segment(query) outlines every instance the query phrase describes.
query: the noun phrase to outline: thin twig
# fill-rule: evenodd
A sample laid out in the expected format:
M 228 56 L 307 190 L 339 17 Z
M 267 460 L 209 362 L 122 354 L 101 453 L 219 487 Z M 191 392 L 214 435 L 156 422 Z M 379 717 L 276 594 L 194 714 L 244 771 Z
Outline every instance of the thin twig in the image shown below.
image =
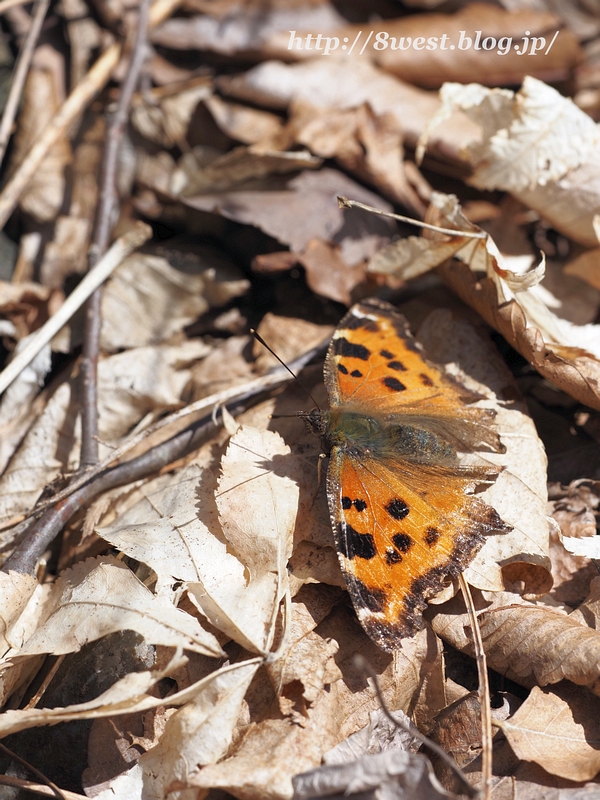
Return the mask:
M 147 240 L 152 234 L 151 228 L 143 222 L 137 222 L 134 228 L 118 239 L 105 256 L 96 266 L 94 270 L 88 273 L 59 309 L 33 336 L 27 345 L 7 366 L 0 374 L 0 395 L 16 379 L 21 372 L 68 321 L 83 304 L 94 290 L 104 282 L 125 257 Z
M 38 0 L 26 38 L 21 48 L 11 80 L 11 84 L 0 124 L 0 165 L 5 154 L 7 144 L 10 137 L 13 123 L 30 66 L 37 41 L 51 0 Z
M 39 770 L 23 758 L 14 752 L 0 741 L 0 749 L 13 760 L 16 761 L 32 773 L 52 790 L 52 795 L 56 797 L 60 800 L 67 800 L 62 790 Z
M 414 225 L 421 228 L 452 236 L 458 236 L 467 238 L 484 239 L 488 237 L 487 231 L 467 231 L 445 228 L 427 223 L 419 220 L 402 215 L 381 210 L 358 201 L 350 200 L 343 196 L 337 196 L 339 208 L 359 208 L 374 214 L 394 219 Z
M 38 169 L 49 150 L 67 131 L 91 100 L 106 84 L 119 61 L 122 49 L 118 43 L 114 43 L 105 51 L 69 95 L 40 138 L 27 154 L 0 194 L 0 229 L 4 227 L 8 219 L 15 208 L 23 192 Z M 154 27 L 164 21 L 180 4 L 183 0 L 156 0 L 150 11 L 150 27 Z
M 100 494 L 116 487 L 142 479 L 156 472 L 164 466 L 181 458 L 199 447 L 202 442 L 220 427 L 210 414 L 192 424 L 176 435 L 139 456 L 102 473 L 93 481 L 85 484 L 63 501 L 57 503 L 47 510 L 40 519 L 34 522 L 27 531 L 23 540 L 1 567 L 3 572 L 13 571 L 34 574 L 38 560 L 74 514 L 81 509 L 86 507 Z M 259 396 L 254 396 L 250 402 L 243 401 L 228 408 L 233 415 L 239 415 L 257 401 Z
M 116 176 L 119 151 L 126 123 L 128 119 L 131 100 L 139 79 L 140 73 L 147 56 L 147 36 L 149 17 L 150 0 L 140 0 L 136 33 L 127 72 L 121 88 L 116 111 L 108 125 L 101 174 L 99 201 L 93 238 L 89 256 L 89 266 L 91 270 L 108 247 L 113 221 L 113 214 L 116 204 Z M 86 310 L 86 324 L 80 369 L 82 384 L 82 430 L 80 468 L 84 469 L 97 463 L 99 459 L 98 430 L 98 398 L 97 375 L 101 326 L 101 291 L 99 287 L 89 299 Z
M 5 785 L 40 795 L 46 797 L 54 797 L 56 796 L 52 789 L 46 785 L 37 783 L 7 775 L 0 775 L 0 785 Z M 62 794 L 65 800 L 89 800 L 88 797 L 67 790 L 61 789 Z
M 354 656 L 355 666 L 365 672 L 373 681 L 374 687 L 382 710 L 388 719 L 397 727 L 401 728 L 424 745 L 433 752 L 454 772 L 460 783 L 462 792 L 472 798 L 478 798 L 480 794 L 478 790 L 470 784 L 465 774 L 451 757 L 435 742 L 419 731 L 414 725 L 405 723 L 402 719 L 395 717 L 389 709 L 382 693 L 377 675 L 367 660 L 361 654 Z
M 486 658 L 475 608 L 469 586 L 462 572 L 459 576 L 459 583 L 467 609 L 473 634 L 474 647 L 478 673 L 479 691 L 479 697 L 481 712 L 482 740 L 482 787 L 483 795 L 482 800 L 490 800 L 491 796 L 492 766 L 492 727 L 490 694 Z

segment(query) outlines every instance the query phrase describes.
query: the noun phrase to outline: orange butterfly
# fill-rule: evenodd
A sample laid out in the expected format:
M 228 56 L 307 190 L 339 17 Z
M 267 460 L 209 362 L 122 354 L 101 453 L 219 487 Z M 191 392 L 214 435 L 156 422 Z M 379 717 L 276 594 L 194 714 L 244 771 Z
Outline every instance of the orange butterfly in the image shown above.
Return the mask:
M 328 350 L 324 372 L 331 410 L 314 410 L 307 416 L 311 427 L 322 438 L 330 460 L 326 487 L 331 519 L 342 570 L 359 619 L 368 635 L 386 651 L 397 649 L 401 638 L 414 635 L 420 628 L 426 599 L 438 593 L 447 579 L 463 571 L 484 543 L 484 533 L 510 531 L 494 509 L 470 494 L 477 484 L 489 483 L 499 474 L 496 467 L 462 466 L 456 453 L 486 448 L 500 453 L 505 450 L 491 424 L 496 412 L 466 405 L 480 398 L 447 376 L 444 371 L 426 359 L 422 347 L 413 339 L 405 319 L 392 305 L 372 298 L 354 306 L 340 322 Z

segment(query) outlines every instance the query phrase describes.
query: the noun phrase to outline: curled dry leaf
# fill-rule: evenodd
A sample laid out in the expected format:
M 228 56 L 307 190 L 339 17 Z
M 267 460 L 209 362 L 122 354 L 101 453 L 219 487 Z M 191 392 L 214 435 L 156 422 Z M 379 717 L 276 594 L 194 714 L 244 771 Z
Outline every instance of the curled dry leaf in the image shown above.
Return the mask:
M 420 216 L 424 216 L 425 206 L 412 186 L 404 170 L 403 159 L 404 155 L 402 129 L 396 117 L 392 113 L 375 114 L 367 102 L 355 108 L 321 108 L 299 100 L 292 105 L 290 120 L 281 136 L 308 147 L 315 154 L 324 158 L 335 158 L 340 165 L 367 183 L 376 186 L 384 195 Z
M 600 699 L 583 690 L 564 683 L 550 689 L 533 688 L 528 698 L 512 717 L 499 724 L 519 759 L 536 762 L 551 774 L 574 781 L 583 781 L 591 779 L 600 771 Z
M 283 126 L 281 118 L 275 114 L 239 104 L 228 102 L 217 95 L 210 95 L 204 102 L 218 126 L 226 134 L 233 139 L 248 145 L 260 142 L 270 142 L 275 140 Z
M 480 589 L 499 590 L 504 588 L 503 570 L 510 570 L 510 581 L 521 580 L 525 582 L 525 591 L 535 595 L 545 593 L 551 587 L 548 522 L 546 516 L 547 495 L 546 484 L 546 454 L 524 402 L 518 399 L 519 393 L 512 375 L 489 338 L 481 336 L 466 322 L 456 318 L 448 311 L 440 310 L 429 315 L 418 331 L 418 337 L 433 360 L 446 365 L 447 370 L 470 390 L 487 399 L 477 404 L 496 410 L 495 426 L 506 449 L 505 453 L 486 453 L 481 457 L 502 469 L 495 482 L 479 495 L 488 504 L 495 508 L 503 520 L 514 528 L 510 532 L 487 537 L 487 542 L 464 573 L 470 584 Z
M 502 189 L 511 193 L 543 216 L 556 228 L 582 244 L 595 247 L 598 241 L 592 222 L 600 204 L 600 133 L 597 124 L 570 100 L 535 78 L 527 77 L 518 93 L 503 89 L 488 89 L 478 84 L 447 84 L 441 89 L 442 108 L 432 120 L 420 146 L 424 147 L 430 130 L 459 109 L 480 127 L 480 136 L 465 145 L 464 153 L 474 170 L 469 182 L 481 189 Z
M 14 640 L 11 630 L 21 615 L 38 585 L 36 578 L 29 574 L 19 573 L 11 571 L 10 573 L 0 572 L 0 607 L 2 611 L 0 619 L 0 655 L 3 659 L 5 653 L 13 648 L 17 650 L 21 643 Z
M 89 559 L 62 573 L 58 580 L 48 607 L 49 616 L 19 651 L 19 655 L 46 653 L 58 654 L 76 652 L 87 643 L 113 632 L 127 629 L 139 632 L 148 643 L 188 649 L 207 656 L 219 657 L 222 652 L 214 636 L 203 629 L 195 618 L 177 609 L 167 600 L 162 599 L 146 588 L 125 565 L 115 559 Z
M 524 686 L 555 684 L 564 679 L 586 688 L 600 696 L 600 632 L 586 627 L 563 613 L 546 606 L 528 603 L 518 595 L 506 592 L 483 594 L 488 603 L 481 602 L 478 617 L 488 666 Z M 455 598 L 448 603 L 437 608 L 431 619 L 432 627 L 440 637 L 462 651 L 473 655 L 472 636 L 465 631 L 470 625 L 467 614 L 460 608 L 460 601 Z
M 144 775 L 144 793 L 154 797 L 162 797 L 174 789 L 186 787 L 190 776 L 204 766 L 215 762 L 225 755 L 231 743 L 234 729 L 248 687 L 260 665 L 260 661 L 256 659 L 252 661 L 237 663 L 216 671 L 201 682 L 201 689 L 192 700 L 170 717 L 158 744 L 139 759 Z
M 600 408 L 600 325 L 576 325 L 558 316 L 549 306 L 560 307 L 560 301 L 539 284 L 544 274 L 544 262 L 524 274 L 510 270 L 492 239 L 474 239 L 458 235 L 449 241 L 432 240 L 429 246 L 417 245 L 413 238 L 404 246 L 389 247 L 374 260 L 371 271 L 402 278 L 421 274 L 442 263 L 453 254 L 465 264 L 455 260 L 441 267 L 441 274 L 463 301 L 470 305 L 542 374 L 581 402 L 594 408 Z M 481 229 L 466 220 L 455 197 L 433 193 L 430 220 L 441 226 L 467 232 L 477 233 Z M 485 271 L 486 278 L 478 278 L 473 271 Z
M 179 252 L 175 249 L 166 250 L 165 256 L 137 253 L 125 259 L 104 288 L 102 302 L 102 347 L 110 352 L 125 348 L 154 344 L 165 340 L 212 307 L 226 304 L 229 300 L 246 292 L 250 285 L 227 256 L 213 248 L 207 247 L 195 252 Z M 182 269 L 175 269 L 175 263 Z

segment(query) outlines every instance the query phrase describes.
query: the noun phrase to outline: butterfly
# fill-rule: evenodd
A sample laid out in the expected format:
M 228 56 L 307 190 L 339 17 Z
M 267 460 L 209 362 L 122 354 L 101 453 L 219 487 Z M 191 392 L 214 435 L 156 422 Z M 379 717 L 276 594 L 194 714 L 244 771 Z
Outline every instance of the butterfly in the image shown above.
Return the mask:
M 339 323 L 327 352 L 324 373 L 330 408 L 326 411 L 315 409 L 306 415 L 311 430 L 321 436 L 329 461 L 326 489 L 334 537 L 345 582 L 361 624 L 369 636 L 387 652 L 397 649 L 402 638 L 413 636 L 421 627 L 426 600 L 439 592 L 447 580 L 463 571 L 482 546 L 486 533 L 511 531 L 494 509 L 471 493 L 479 485 L 492 483 L 500 470 L 493 465 L 464 465 L 457 454 L 484 449 L 505 452 L 493 425 L 495 411 L 468 405 L 479 398 L 426 358 L 422 346 L 412 337 L 407 321 L 391 304 L 371 298 L 354 306 Z

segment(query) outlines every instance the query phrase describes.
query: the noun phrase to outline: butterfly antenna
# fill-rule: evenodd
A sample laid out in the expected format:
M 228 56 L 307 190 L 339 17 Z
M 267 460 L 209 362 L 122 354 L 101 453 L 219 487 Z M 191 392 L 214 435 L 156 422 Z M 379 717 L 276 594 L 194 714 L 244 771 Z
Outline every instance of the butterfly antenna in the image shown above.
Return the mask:
M 309 390 L 299 378 L 291 369 L 274 351 L 257 332 L 256 330 L 251 328 L 250 332 L 258 342 L 268 350 L 277 360 L 292 376 L 296 380 L 299 385 L 305 392 L 314 404 L 316 408 L 320 410 L 319 405 Z

